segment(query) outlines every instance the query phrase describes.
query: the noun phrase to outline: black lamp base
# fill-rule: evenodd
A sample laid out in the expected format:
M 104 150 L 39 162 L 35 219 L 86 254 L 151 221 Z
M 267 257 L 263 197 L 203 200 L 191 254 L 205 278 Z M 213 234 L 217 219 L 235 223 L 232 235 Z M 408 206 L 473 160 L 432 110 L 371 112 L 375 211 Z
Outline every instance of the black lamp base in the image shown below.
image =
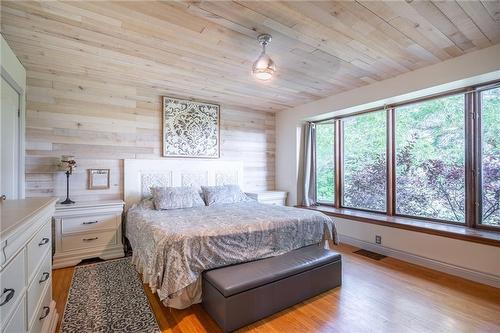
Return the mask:
M 69 177 L 71 173 L 70 171 L 66 171 L 65 174 L 66 174 L 67 186 L 66 190 L 67 194 L 65 201 L 64 201 L 59 204 L 74 204 L 75 202 L 69 199 Z
M 59 203 L 61 204 L 72 204 L 76 203 L 68 198 L 66 198 L 66 200 L 62 202 Z

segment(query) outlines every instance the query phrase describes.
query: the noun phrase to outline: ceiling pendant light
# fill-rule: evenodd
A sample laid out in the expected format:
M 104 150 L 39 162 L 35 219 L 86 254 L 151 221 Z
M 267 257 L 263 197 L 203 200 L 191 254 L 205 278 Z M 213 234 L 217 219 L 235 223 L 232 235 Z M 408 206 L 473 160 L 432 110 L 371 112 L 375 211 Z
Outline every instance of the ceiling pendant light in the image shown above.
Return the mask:
M 266 47 L 270 42 L 272 37 L 268 34 L 262 34 L 257 37 L 257 39 L 262 46 L 262 51 L 258 58 L 254 63 L 252 69 L 253 74 L 257 79 L 265 81 L 270 79 L 276 70 L 275 62 L 265 53 Z

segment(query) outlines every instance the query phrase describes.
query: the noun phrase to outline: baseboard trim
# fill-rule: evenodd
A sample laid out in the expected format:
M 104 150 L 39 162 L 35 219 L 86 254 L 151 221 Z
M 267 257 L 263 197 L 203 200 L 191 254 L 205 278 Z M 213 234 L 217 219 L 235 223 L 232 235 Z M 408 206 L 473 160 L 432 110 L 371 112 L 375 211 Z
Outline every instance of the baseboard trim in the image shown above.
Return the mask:
M 340 242 L 381 254 L 428 268 L 477 282 L 495 287 L 500 289 L 500 277 L 494 275 L 481 272 L 458 266 L 446 263 L 433 259 L 420 256 L 403 251 L 394 249 L 377 244 L 371 243 L 348 236 L 339 234 Z

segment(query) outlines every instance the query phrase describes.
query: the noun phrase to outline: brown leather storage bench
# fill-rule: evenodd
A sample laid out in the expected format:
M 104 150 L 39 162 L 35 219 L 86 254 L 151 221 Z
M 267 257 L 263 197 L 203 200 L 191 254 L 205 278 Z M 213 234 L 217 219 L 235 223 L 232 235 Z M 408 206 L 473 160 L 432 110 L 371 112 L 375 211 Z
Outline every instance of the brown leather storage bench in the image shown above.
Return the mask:
M 264 259 L 215 269 L 204 272 L 203 277 L 203 287 L 202 306 L 226 333 L 232 331 L 280 311 L 295 304 L 333 288 L 341 285 L 341 255 L 316 245 L 312 245 L 278 256 Z

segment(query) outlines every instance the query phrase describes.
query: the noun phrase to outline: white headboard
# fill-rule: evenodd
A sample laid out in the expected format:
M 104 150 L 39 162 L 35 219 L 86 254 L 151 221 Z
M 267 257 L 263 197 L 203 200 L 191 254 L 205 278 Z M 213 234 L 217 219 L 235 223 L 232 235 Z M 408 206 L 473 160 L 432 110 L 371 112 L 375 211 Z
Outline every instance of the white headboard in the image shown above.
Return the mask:
M 207 186 L 231 184 L 239 184 L 243 189 L 243 163 L 239 161 L 206 160 L 186 159 L 157 159 L 153 160 L 135 159 L 124 159 L 124 198 L 127 209 L 133 204 L 150 195 L 149 190 L 150 186 Z

